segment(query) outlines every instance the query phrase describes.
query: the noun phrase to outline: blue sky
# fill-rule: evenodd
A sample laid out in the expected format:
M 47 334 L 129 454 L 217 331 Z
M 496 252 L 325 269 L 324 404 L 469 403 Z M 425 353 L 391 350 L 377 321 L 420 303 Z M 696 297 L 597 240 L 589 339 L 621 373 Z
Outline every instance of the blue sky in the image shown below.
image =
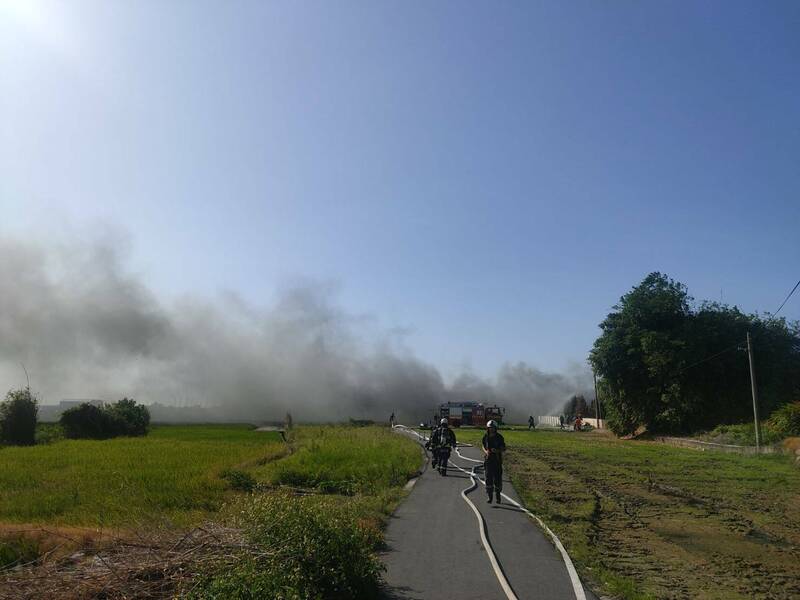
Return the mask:
M 722 299 L 750 311 L 774 311 L 800 276 L 800 4 L 793 2 L 435 2 L 50 2 L 0 0 L 0 233 L 46 238 L 110 223 L 130 235 L 132 267 L 164 298 L 234 290 L 253 303 L 270 303 L 278 288 L 298 279 L 337 282 L 340 303 L 352 312 L 374 314 L 382 327 L 408 328 L 407 345 L 450 377 L 465 364 L 489 376 L 506 360 L 523 360 L 552 371 L 585 359 L 600 322 L 622 294 L 655 269 L 686 283 L 696 299 Z M 785 317 L 800 318 L 800 294 L 784 306 Z

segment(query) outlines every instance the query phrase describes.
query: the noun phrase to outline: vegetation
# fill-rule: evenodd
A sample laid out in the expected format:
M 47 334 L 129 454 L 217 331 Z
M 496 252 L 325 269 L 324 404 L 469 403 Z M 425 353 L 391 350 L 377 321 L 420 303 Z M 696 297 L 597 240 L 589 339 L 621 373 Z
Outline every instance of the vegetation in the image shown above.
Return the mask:
M 252 472 L 256 479 L 278 489 L 243 497 L 229 507 L 229 515 L 236 527 L 246 532 L 254 547 L 233 570 L 209 572 L 192 594 L 200 598 L 230 598 L 323 599 L 370 598 L 376 596 L 381 568 L 373 553 L 382 541 L 381 524 L 399 500 L 402 486 L 420 467 L 420 451 L 415 443 L 382 427 L 327 426 L 323 427 L 295 427 L 290 439 L 294 453 L 282 459 L 256 467 Z
M 293 427 L 287 446 L 276 433 L 257 432 L 246 426 L 156 426 L 147 437 L 106 440 L 58 440 L 59 426 L 42 427 L 41 437 L 51 442 L 29 448 L 3 448 L 0 452 L 0 522 L 90 526 L 102 528 L 145 529 L 163 528 L 167 537 L 157 542 L 169 550 L 187 538 L 180 529 L 202 524 L 202 535 L 210 518 L 225 532 L 245 537 L 245 542 L 223 547 L 217 558 L 209 545 L 200 564 L 183 564 L 172 589 L 194 598 L 346 599 L 375 597 L 382 568 L 374 553 L 381 543 L 383 522 L 399 500 L 408 477 L 418 472 L 421 451 L 413 441 L 376 426 Z M 0 560 L 8 564 L 29 562 L 41 550 L 24 537 L 0 541 Z M 123 566 L 131 577 L 147 577 L 155 567 Z M 65 569 L 73 578 L 76 567 L 71 563 Z M 188 584 L 186 573 L 198 574 Z
M 774 432 L 782 438 L 792 436 L 800 436 L 800 400 L 786 405 L 776 410 L 765 424 L 766 428 Z
M 294 449 L 292 455 L 281 461 L 267 464 L 255 471 L 256 477 L 270 484 L 306 488 L 314 488 L 322 492 L 348 495 L 361 494 L 374 494 L 396 486 L 401 486 L 418 470 L 420 462 L 419 449 L 401 436 L 394 435 L 380 427 L 309 426 L 296 429 L 291 439 Z
M 641 425 L 654 432 L 677 433 L 748 421 L 752 410 L 748 361 L 744 344 L 748 330 L 752 334 L 762 416 L 768 415 L 781 406 L 800 397 L 800 325 L 780 319 L 768 319 L 742 313 L 738 308 L 716 303 L 703 303 L 695 309 L 685 286 L 659 273 L 652 273 L 623 297 L 601 324 L 602 333 L 595 343 L 589 360 L 601 378 L 600 384 L 608 424 L 616 434 L 631 434 Z
M 65 437 L 72 439 L 107 439 L 120 436 L 142 436 L 147 434 L 149 428 L 150 416 L 148 409 L 142 405 L 137 405 L 134 400 L 125 398 L 116 403 L 99 407 L 89 403 L 83 403 L 67 410 L 61 415 L 59 422 L 63 429 Z
M 198 523 L 218 510 L 230 496 L 230 484 L 219 477 L 223 470 L 233 468 L 249 471 L 286 453 L 286 447 L 277 433 L 257 432 L 248 426 L 155 426 L 146 438 L 119 438 L 105 441 L 85 440 L 67 440 L 25 448 L 6 447 L 0 450 L 0 522 L 112 527 L 129 526 L 138 523 L 170 523 L 181 526 Z
M 584 433 L 503 431 L 509 450 L 505 468 L 528 508 L 543 518 L 562 540 L 583 576 L 605 593 L 631 600 L 655 598 L 735 599 L 800 597 L 800 562 L 794 549 L 800 546 L 800 472 L 786 455 L 746 456 L 669 447 L 651 442 L 624 441 L 600 432 Z M 463 430 L 460 439 L 477 442 L 480 432 Z
M 32 394 L 30 387 L 9 391 L 5 399 L 0 405 L 0 443 L 12 445 L 27 446 L 34 444 L 38 409 L 36 397 Z
M 191 596 L 197 598 L 265 598 L 303 600 L 371 598 L 377 595 L 381 565 L 373 551 L 381 540 L 379 522 L 372 518 L 374 507 L 368 498 L 343 498 L 339 496 L 298 496 L 283 492 L 252 495 L 237 505 L 238 513 L 233 521 L 247 536 L 256 549 L 244 555 L 234 568 L 207 575 L 195 588 Z

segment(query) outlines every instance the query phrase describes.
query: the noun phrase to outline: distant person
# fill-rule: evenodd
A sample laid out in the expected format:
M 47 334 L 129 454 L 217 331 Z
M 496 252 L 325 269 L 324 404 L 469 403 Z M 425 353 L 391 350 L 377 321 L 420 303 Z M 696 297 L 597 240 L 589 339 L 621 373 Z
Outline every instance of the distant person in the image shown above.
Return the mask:
M 502 458 L 506 448 L 503 436 L 497 430 L 497 424 L 494 420 L 490 420 L 487 424 L 487 432 L 483 437 L 482 442 L 482 446 L 485 457 L 484 463 L 486 479 L 486 490 L 488 497 L 488 503 L 492 503 L 493 497 L 493 493 L 496 494 L 496 502 L 501 504 L 502 480 Z
M 448 419 L 442 418 L 439 426 L 432 435 L 430 441 L 431 448 L 434 457 L 433 462 L 434 470 L 438 466 L 440 474 L 445 476 L 447 472 L 447 466 L 451 452 L 451 450 L 455 448 L 457 443 L 455 433 L 449 427 Z
M 560 429 L 563 430 L 564 428 L 564 423 L 565 421 L 564 416 L 562 413 L 560 416 L 559 414 L 559 419 Z
M 395 415 L 393 411 L 390 416 L 390 426 L 393 427 L 394 427 L 395 423 Z
M 437 431 L 438 427 L 431 421 L 430 428 L 430 432 L 429 436 L 424 445 L 427 450 L 431 451 L 432 457 L 432 463 L 433 469 L 437 469 L 438 458 L 434 450 L 433 445 L 433 438 Z
M 574 431 L 581 431 L 583 422 L 581 415 L 577 415 L 575 419 L 574 426 Z
M 528 423 L 528 429 L 530 430 L 534 429 L 535 431 L 535 420 L 533 416 L 529 416 Z

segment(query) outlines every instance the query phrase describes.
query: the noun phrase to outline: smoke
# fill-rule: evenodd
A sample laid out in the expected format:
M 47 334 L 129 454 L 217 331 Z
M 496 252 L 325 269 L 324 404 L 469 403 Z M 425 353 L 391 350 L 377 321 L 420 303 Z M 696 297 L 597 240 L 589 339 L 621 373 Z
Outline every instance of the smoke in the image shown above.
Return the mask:
M 514 418 L 551 412 L 575 392 L 586 392 L 588 373 L 579 369 L 571 375 L 548 374 L 521 363 L 504 365 L 494 384 L 466 372 L 447 387 L 436 369 L 414 357 L 395 332 L 375 331 L 374 320 L 349 314 L 335 303 L 335 287 L 316 283 L 300 285 L 282 291 L 273 306 L 255 307 L 231 292 L 214 301 L 189 296 L 171 306 L 163 302 L 125 265 L 126 244 L 111 236 L 86 243 L 45 244 L 0 236 L 0 383 L 6 390 L 24 383 L 20 362 L 30 371 L 32 386 L 48 404 L 64 398 L 97 398 L 112 400 L 127 396 L 140 402 L 217 407 L 218 419 L 277 419 L 289 410 L 299 420 L 341 420 L 351 417 L 385 420 L 392 410 L 402 419 L 415 420 L 429 416 L 435 405 L 447 399 L 505 403 Z

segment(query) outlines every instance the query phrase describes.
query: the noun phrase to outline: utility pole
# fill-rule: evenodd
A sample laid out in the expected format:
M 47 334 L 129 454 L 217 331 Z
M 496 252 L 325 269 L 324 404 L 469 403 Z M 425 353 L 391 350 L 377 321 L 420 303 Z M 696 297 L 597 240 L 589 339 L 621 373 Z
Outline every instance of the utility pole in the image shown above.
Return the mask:
M 598 430 L 600 427 L 600 423 L 599 402 L 599 398 L 597 388 L 597 383 L 596 374 L 593 369 L 594 388 L 595 392 L 595 408 L 597 424 Z
M 757 453 L 760 453 L 760 430 L 759 425 L 758 402 L 756 378 L 754 364 L 754 358 L 750 333 L 748 330 L 747 335 L 747 345 L 751 383 L 754 416 L 756 445 Z

